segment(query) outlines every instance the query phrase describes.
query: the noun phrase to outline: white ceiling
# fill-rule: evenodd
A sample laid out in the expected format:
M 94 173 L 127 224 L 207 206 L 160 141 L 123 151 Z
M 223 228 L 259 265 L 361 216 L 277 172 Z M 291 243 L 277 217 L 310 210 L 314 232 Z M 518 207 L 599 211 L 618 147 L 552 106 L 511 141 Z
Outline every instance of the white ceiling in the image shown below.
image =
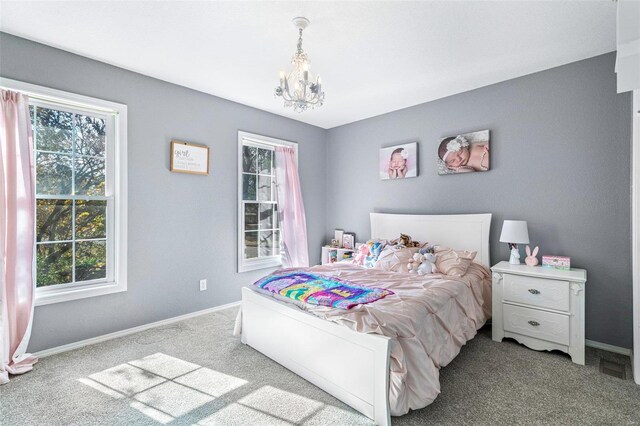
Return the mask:
M 608 52 L 615 49 L 616 4 L 610 0 L 581 2 L 574 1 L 336 2 L 307 1 L 293 2 L 263 1 L 259 2 L 53 1 L 36 2 L 1 0 L 0 28 L 4 31 L 131 70 L 325 128 L 329 128 Z M 305 32 L 304 47 L 312 62 L 312 70 L 322 76 L 327 101 L 322 108 L 298 114 L 282 106 L 281 99 L 273 97 L 273 89 L 278 83 L 278 70 L 288 68 L 298 35 L 289 20 L 296 16 L 307 16 L 312 24 Z

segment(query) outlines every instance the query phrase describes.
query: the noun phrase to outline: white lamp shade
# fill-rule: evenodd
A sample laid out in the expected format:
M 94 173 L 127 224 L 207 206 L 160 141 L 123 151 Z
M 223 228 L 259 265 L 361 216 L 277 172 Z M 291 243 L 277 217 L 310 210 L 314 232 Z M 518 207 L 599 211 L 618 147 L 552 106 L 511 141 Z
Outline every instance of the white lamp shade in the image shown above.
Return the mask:
M 500 242 L 512 243 L 519 244 L 517 243 L 528 244 L 529 242 L 529 238 L 527 225 L 527 221 L 513 220 L 504 220 L 501 234 L 500 238 Z

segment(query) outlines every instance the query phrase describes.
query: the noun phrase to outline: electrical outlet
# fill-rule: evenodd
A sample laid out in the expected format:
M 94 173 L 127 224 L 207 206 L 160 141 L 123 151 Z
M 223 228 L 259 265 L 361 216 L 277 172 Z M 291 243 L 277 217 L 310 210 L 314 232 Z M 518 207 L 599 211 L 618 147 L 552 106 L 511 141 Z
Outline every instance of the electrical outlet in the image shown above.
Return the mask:
M 201 279 L 199 283 L 200 287 L 200 291 L 203 291 L 207 289 L 207 280 L 205 279 Z

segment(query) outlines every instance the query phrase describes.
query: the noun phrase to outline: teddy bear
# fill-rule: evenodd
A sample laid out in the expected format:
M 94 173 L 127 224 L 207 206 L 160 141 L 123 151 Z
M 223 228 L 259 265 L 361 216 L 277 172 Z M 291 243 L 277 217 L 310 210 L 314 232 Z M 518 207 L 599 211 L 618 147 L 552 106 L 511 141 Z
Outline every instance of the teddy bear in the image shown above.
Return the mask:
M 417 270 L 420 265 L 422 261 L 422 254 L 416 252 L 413 256 L 412 260 L 410 260 L 407 266 L 408 271 L 411 273 L 417 273 Z
M 438 273 L 435 263 L 436 258 L 434 253 L 427 251 L 422 250 L 418 253 L 415 253 L 412 259 L 407 266 L 410 273 L 417 273 L 418 275 L 422 275 L 434 273 Z

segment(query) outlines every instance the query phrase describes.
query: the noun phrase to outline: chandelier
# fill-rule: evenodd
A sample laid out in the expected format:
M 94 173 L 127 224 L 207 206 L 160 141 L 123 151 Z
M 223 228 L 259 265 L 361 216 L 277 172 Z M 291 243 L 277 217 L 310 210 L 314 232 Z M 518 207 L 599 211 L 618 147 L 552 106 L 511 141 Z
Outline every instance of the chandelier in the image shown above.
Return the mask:
M 314 80 L 313 76 L 309 70 L 310 66 L 310 62 L 307 55 L 302 48 L 302 36 L 303 30 L 310 24 L 309 20 L 303 17 L 297 17 L 292 20 L 299 32 L 299 36 L 297 46 L 297 50 L 292 59 L 291 63 L 293 67 L 292 71 L 287 75 L 284 71 L 280 71 L 280 84 L 275 90 L 275 95 L 283 98 L 285 107 L 292 107 L 296 112 L 300 113 L 308 109 L 322 106 L 324 99 L 320 76 Z

